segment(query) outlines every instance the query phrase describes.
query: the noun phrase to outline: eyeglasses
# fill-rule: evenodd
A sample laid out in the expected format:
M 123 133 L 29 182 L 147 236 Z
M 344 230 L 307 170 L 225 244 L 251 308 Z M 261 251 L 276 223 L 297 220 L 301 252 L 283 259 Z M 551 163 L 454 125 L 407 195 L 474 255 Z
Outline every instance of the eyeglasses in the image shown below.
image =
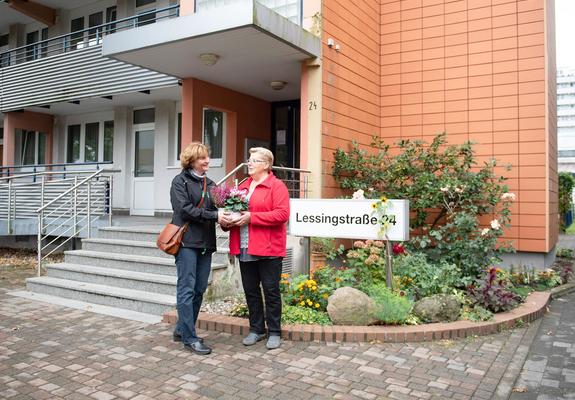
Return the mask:
M 258 159 L 250 158 L 246 160 L 246 163 L 253 163 L 251 164 L 260 163 L 265 163 L 268 161 Z

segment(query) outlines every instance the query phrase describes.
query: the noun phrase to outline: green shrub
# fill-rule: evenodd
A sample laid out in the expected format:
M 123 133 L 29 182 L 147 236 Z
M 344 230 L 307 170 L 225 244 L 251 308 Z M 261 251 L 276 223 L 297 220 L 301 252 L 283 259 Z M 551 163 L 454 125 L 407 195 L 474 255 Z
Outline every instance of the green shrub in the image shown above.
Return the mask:
M 304 308 L 287 304 L 283 304 L 282 308 L 282 318 L 281 320 L 283 324 L 309 324 L 328 325 L 332 325 L 331 321 L 327 313 L 322 311 L 318 311 L 310 308 Z
M 468 320 L 473 322 L 477 322 L 488 321 L 493 319 L 493 313 L 490 311 L 478 305 L 470 308 L 465 308 L 461 315 L 461 319 Z
M 433 263 L 428 261 L 427 255 L 421 253 L 411 253 L 395 259 L 394 274 L 399 277 L 403 289 L 408 290 L 416 299 L 420 299 L 435 294 L 451 293 L 453 289 L 462 285 L 462 278 L 461 271 L 456 265 L 443 261 Z
M 478 278 L 474 284 L 470 285 L 468 292 L 470 298 L 475 306 L 480 306 L 492 312 L 498 312 L 507 311 L 516 307 L 522 300 L 519 295 L 510 290 L 510 283 L 498 278 L 497 273 L 497 268 L 491 267 L 482 277 Z
M 331 292 L 330 288 L 324 285 L 320 286 L 318 284 L 314 279 L 309 279 L 307 275 L 298 275 L 293 278 L 291 284 L 285 284 L 286 280 L 281 279 L 280 283 L 282 291 L 283 300 L 285 304 L 306 308 L 310 308 L 321 311 L 325 311 L 327 306 L 327 300 Z
M 249 312 L 246 304 L 245 303 L 241 303 L 236 305 L 235 305 L 230 312 L 230 315 L 236 317 L 244 318 L 248 318 L 249 316 Z
M 385 282 L 365 288 L 367 293 L 376 303 L 376 310 L 373 317 L 386 324 L 404 324 L 408 319 L 414 303 L 405 296 L 401 296 L 394 293 L 385 286 Z
M 355 269 L 347 268 L 336 268 L 329 266 L 324 266 L 315 270 L 313 274 L 313 278 L 317 283 L 318 287 L 326 288 L 330 294 L 337 289 L 341 287 L 353 287 L 357 282 L 355 275 Z
M 574 254 L 573 249 L 567 248 L 559 248 L 557 251 L 556 255 L 557 257 L 573 259 L 574 258 Z
M 477 165 L 471 142 L 458 145 L 448 145 L 446 134 L 440 134 L 430 144 L 420 141 L 403 140 L 397 143 L 399 154 L 391 154 L 389 145 L 374 137 L 371 146 L 360 147 L 356 142 L 348 152 L 341 149 L 335 150 L 333 174 L 342 189 L 352 192 L 362 189 L 367 196 L 374 199 L 383 196 L 390 198 L 409 200 L 411 216 L 410 227 L 416 233 L 408 243 L 408 250 L 425 252 L 432 260 L 444 260 L 461 268 L 465 276 L 476 277 L 485 266 L 499 259 L 499 253 L 512 250 L 510 245 L 497 243 L 510 221 L 510 205 L 516 195 L 507 192 L 507 187 L 503 184 L 506 178 L 495 173 L 496 161 L 492 160 L 481 165 Z M 495 217 L 486 228 L 479 223 L 481 216 L 491 216 Z
M 560 225 L 562 232 L 566 229 L 563 216 L 573 207 L 572 198 L 572 193 L 575 186 L 575 179 L 570 172 L 559 172 L 559 183 L 559 190 L 558 197 L 559 203 Z
M 378 241 L 368 240 L 366 241 L 358 241 L 354 242 L 354 247 L 346 253 L 346 259 L 348 266 L 354 270 L 358 288 L 366 288 L 374 284 L 386 281 L 385 256 L 385 245 L 383 241 Z

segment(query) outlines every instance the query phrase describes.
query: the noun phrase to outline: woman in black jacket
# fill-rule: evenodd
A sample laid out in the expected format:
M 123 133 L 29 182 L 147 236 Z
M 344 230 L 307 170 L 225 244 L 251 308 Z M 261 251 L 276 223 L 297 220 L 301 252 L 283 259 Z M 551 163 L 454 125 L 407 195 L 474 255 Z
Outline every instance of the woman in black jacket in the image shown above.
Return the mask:
M 204 294 L 207 287 L 211 264 L 212 253 L 216 251 L 215 221 L 227 223 L 225 214 L 218 212 L 210 197 L 210 189 L 216 184 L 206 176 L 210 163 L 208 147 L 198 142 L 192 142 L 183 151 L 180 156 L 182 171 L 172 181 L 170 193 L 173 215 L 172 223 L 181 226 L 187 222 L 190 224 L 183 238 L 181 248 L 175 257 L 177 270 L 177 300 L 178 322 L 173 335 L 174 341 L 182 341 L 186 349 L 198 354 L 205 355 L 211 353 L 211 348 L 205 345 L 202 340 L 197 336 L 195 327 Z

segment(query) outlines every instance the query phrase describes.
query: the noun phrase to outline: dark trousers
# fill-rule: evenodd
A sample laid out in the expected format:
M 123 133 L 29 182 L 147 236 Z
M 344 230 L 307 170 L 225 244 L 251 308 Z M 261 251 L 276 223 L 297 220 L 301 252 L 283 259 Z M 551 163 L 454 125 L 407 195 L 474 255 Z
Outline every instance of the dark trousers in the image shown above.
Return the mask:
M 280 287 L 279 285 L 282 268 L 282 258 L 273 258 L 247 262 L 240 262 L 240 266 L 243 288 L 245 293 L 249 314 L 250 331 L 259 334 L 265 334 L 265 324 L 267 324 L 268 332 L 270 336 L 281 335 L 281 309 L 282 305 Z M 264 303 L 262 299 L 262 287 L 265 300 L 265 315 L 264 312 Z
M 205 253 L 200 249 L 188 248 L 182 247 L 176 255 L 177 279 L 177 303 L 178 319 L 176 328 L 176 332 L 181 334 L 183 344 L 190 344 L 199 340 L 197 336 L 195 326 L 203 299 L 203 295 L 207 288 L 211 265 L 212 253 Z

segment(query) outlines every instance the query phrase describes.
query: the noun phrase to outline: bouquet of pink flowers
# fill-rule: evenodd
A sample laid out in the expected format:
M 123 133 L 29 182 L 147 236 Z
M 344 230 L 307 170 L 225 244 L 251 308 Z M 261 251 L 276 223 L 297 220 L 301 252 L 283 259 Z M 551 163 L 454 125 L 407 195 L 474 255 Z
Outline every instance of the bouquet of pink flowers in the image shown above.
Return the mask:
M 210 192 L 213 202 L 218 208 L 222 208 L 231 212 L 239 212 L 248 210 L 248 202 L 246 198 L 248 191 L 245 189 L 239 189 L 236 187 L 230 187 L 224 184 L 225 185 L 213 187 Z

